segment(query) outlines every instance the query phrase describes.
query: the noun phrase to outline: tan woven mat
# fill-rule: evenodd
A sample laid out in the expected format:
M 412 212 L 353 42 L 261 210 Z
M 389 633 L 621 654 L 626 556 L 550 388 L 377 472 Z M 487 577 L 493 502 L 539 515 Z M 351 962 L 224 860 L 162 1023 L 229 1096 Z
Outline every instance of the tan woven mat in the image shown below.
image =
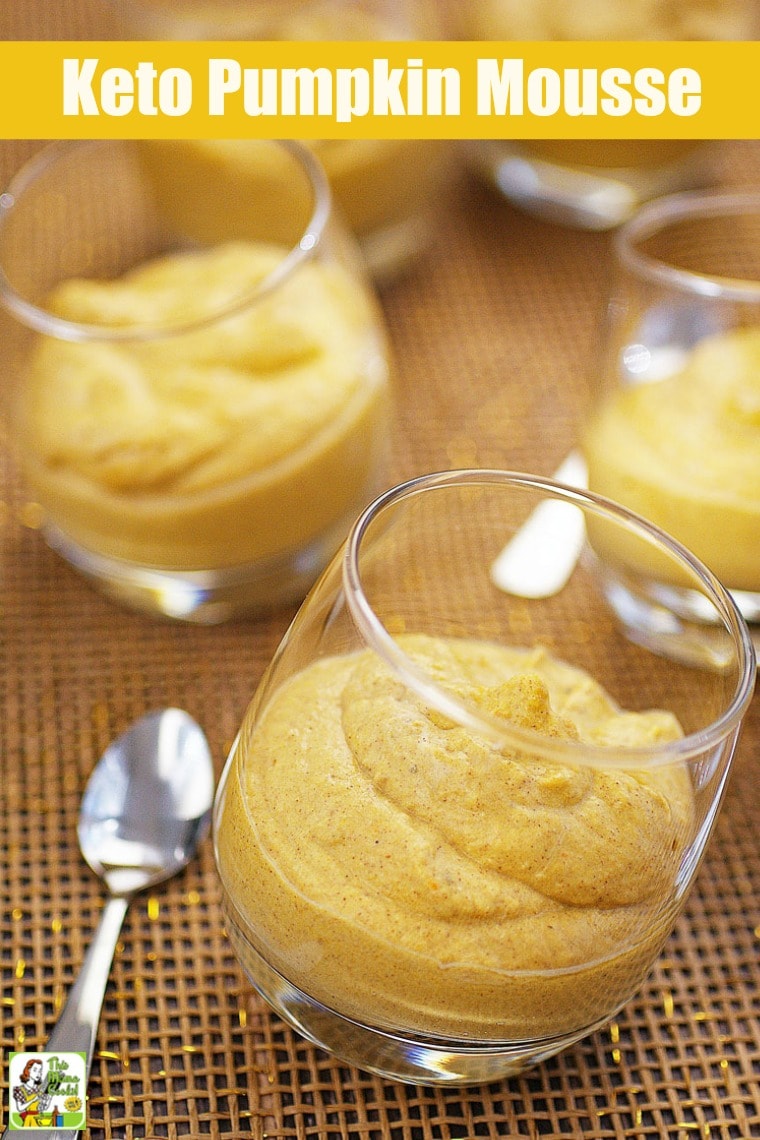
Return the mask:
M 742 1140 L 760 1136 L 760 714 L 756 698 L 746 726 L 727 800 L 689 905 L 647 983 L 612 1024 L 556 1058 L 511 1081 L 466 1091 L 405 1087 L 350 1070 L 300 1039 L 267 1010 L 243 978 L 223 931 L 210 843 L 182 876 L 132 904 L 112 971 L 91 1082 L 88 1121 L 93 1138 L 185 1136 L 418 1140 L 485 1137 L 559 1137 Z M 0 509 L 0 921 L 2 1096 L 7 1103 L 7 1052 L 42 1048 L 94 929 L 103 891 L 78 854 L 75 829 L 79 800 L 88 773 L 110 739 L 146 710 L 170 703 L 187 708 L 207 729 L 218 772 L 254 687 L 289 620 L 290 611 L 218 628 L 195 629 L 133 616 L 100 598 L 46 548 L 9 476 Z M 609 272 L 609 237 L 562 230 L 525 218 L 461 174 L 442 209 L 434 247 L 415 272 L 382 294 L 397 363 L 398 420 L 390 479 L 461 464 L 511 466 L 549 473 L 572 443 L 582 416 Z M 5 0 L 4 34 L 45 38 L 96 35 L 91 4 Z M 725 144 L 716 155 L 723 181 L 760 181 L 760 144 Z M 29 147 L 0 142 L 0 172 L 4 184 Z

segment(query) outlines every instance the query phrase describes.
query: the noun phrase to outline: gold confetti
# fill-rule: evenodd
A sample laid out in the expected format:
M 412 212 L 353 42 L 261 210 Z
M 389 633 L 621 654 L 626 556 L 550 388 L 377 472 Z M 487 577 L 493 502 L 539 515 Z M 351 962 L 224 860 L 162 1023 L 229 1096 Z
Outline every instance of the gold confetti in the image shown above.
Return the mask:
M 672 1018 L 674 1011 L 674 1001 L 672 993 L 669 991 L 665 991 L 663 995 L 663 1007 L 666 1018 Z
M 637 1107 L 635 1114 L 635 1122 L 636 1126 L 641 1126 L 643 1122 L 643 1114 L 641 1109 Z
M 55 934 L 59 933 L 62 929 L 63 925 L 62 921 L 58 916 L 52 920 L 51 925 L 51 931 Z
M 16 1040 L 19 1045 L 23 1045 L 25 1043 L 26 1037 L 24 1029 L 19 1029 L 18 1031 Z
M 510 611 L 508 617 L 508 624 L 510 631 L 515 634 L 528 633 L 532 628 L 533 624 L 532 617 L 527 607 L 521 606 L 515 606 Z
M 621 1052 L 619 1048 L 614 1048 L 612 1051 L 612 1059 L 615 1064 L 620 1064 L 621 1060 Z
M 155 896 L 151 896 L 147 902 L 147 913 L 150 921 L 155 921 L 158 919 L 160 912 L 160 905 L 159 901 Z
M 12 910 L 11 914 L 13 921 L 20 921 L 23 917 L 23 910 L 17 907 Z
M 618 1022 L 613 1021 L 610 1025 L 610 1037 L 613 1044 L 619 1043 L 620 1037 L 620 1030 Z
M 120 1060 L 120 1056 L 118 1053 L 110 1051 L 103 1050 L 99 1051 L 98 1055 L 101 1059 Z
M 15 968 L 15 975 L 18 980 L 24 977 L 26 968 L 26 964 L 24 958 L 19 958 L 16 963 Z
M 239 1024 L 241 1028 L 245 1028 L 247 1025 L 247 1011 L 244 1009 L 238 1009 L 238 1016 Z
M 38 530 L 42 524 L 44 517 L 44 511 L 40 504 L 32 501 L 28 501 L 21 506 L 18 513 L 18 517 L 21 525 L 29 529 Z
M 15 999 L 11 997 L 4 997 L 0 1003 L 0 1004 L 11 1007 L 15 1004 Z
M 198 905 L 201 899 L 200 893 L 196 890 L 192 890 L 187 893 L 186 897 L 186 901 L 187 905 L 193 906 Z
M 108 728 L 110 718 L 109 713 L 108 705 L 103 702 L 97 702 L 92 706 L 91 713 L 92 722 L 95 728 L 104 730 Z
M 187 1053 L 197 1053 L 197 1046 L 189 1045 L 182 1046 L 182 1050 Z
M 156 952 L 150 950 L 146 956 L 148 961 L 156 961 L 158 956 Z
M 64 773 L 63 780 L 63 790 L 66 792 L 78 792 L 79 788 L 79 776 L 75 769 L 70 769 Z
M 478 457 L 478 450 L 475 440 L 467 436 L 458 436 L 450 440 L 446 447 L 447 457 L 452 467 L 470 468 L 477 465 Z

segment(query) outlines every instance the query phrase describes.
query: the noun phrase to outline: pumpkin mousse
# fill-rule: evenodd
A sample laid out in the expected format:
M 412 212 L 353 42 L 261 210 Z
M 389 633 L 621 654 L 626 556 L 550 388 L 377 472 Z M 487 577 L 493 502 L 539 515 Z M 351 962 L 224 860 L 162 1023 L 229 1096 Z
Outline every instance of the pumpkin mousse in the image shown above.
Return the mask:
M 212 569 L 253 563 L 296 550 L 334 528 L 345 527 L 372 493 L 387 431 L 387 362 L 376 314 L 366 295 L 342 269 L 312 260 L 301 264 L 272 284 L 286 251 L 277 247 L 241 242 L 159 257 L 114 280 L 67 280 L 48 299 L 49 310 L 71 322 L 108 328 L 115 334 L 79 342 L 40 337 L 21 390 L 17 412 L 25 478 L 51 523 L 76 544 L 99 555 L 166 570 Z
M 241 729 L 218 803 L 216 825 L 217 860 L 233 927 L 266 961 L 305 993 L 346 1016 L 380 1027 L 468 1040 L 535 1039 L 582 1029 L 610 1016 L 641 982 L 670 927 L 679 861 L 692 827 L 692 793 L 687 770 L 680 764 L 642 769 L 597 766 L 591 754 L 602 744 L 623 755 L 632 746 L 656 747 L 683 735 L 675 716 L 665 711 L 624 712 L 587 673 L 553 658 L 543 649 L 510 649 L 486 641 L 405 635 L 398 640 L 407 655 L 445 690 L 516 737 L 499 746 L 431 709 L 371 650 L 319 659 L 283 684 Z M 571 745 L 566 761 L 541 755 L 539 741 Z

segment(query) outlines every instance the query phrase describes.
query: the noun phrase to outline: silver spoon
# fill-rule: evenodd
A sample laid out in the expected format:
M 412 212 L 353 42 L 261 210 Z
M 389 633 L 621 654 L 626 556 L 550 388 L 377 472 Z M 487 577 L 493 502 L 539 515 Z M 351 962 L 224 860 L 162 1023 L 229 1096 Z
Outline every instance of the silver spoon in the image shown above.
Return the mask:
M 84 859 L 108 887 L 109 895 L 97 930 L 65 1006 L 47 1044 L 45 1052 L 86 1052 L 86 1074 L 88 1078 L 103 1000 L 113 958 L 125 914 L 134 895 L 174 875 L 189 862 L 209 826 L 214 787 L 213 770 L 208 745 L 201 729 L 186 712 L 172 708 L 146 715 L 109 746 L 92 773 L 83 796 L 78 825 L 78 838 Z M 46 1140 L 81 1140 L 82 1132 L 74 1128 L 45 1128 Z M 1 1139 L 29 1136 L 28 1130 L 6 1129 Z

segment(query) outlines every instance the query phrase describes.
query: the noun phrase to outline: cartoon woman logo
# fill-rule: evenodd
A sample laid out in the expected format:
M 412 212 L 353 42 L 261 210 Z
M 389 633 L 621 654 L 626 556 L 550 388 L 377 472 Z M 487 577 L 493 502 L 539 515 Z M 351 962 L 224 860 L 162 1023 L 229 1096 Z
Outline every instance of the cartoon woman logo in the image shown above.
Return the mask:
M 20 1074 L 20 1083 L 13 1087 L 12 1094 L 17 1106 L 24 1128 L 44 1128 L 57 1127 L 63 1125 L 63 1116 L 51 1105 L 58 1083 L 54 1074 L 49 1072 L 44 1078 L 43 1060 L 38 1057 L 31 1057 L 26 1063 Z

